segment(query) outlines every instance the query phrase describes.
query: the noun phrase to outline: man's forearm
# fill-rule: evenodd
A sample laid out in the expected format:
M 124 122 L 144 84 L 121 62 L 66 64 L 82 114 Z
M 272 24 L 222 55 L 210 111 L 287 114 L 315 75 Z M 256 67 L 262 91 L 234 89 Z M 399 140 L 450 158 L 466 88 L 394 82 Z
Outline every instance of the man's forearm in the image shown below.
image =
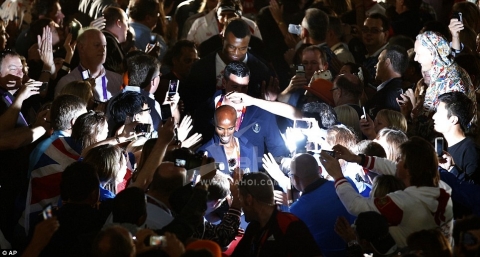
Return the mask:
M 16 123 L 20 112 L 23 100 L 18 98 L 17 98 L 12 104 L 0 117 L 0 131 L 1 133 L 9 131 L 15 128 Z
M 0 138 L 0 150 L 16 149 L 23 146 L 27 145 L 37 140 L 45 134 L 46 130 L 42 126 L 38 126 L 33 128 L 25 127 L 14 129 L 8 132 L 2 134 Z

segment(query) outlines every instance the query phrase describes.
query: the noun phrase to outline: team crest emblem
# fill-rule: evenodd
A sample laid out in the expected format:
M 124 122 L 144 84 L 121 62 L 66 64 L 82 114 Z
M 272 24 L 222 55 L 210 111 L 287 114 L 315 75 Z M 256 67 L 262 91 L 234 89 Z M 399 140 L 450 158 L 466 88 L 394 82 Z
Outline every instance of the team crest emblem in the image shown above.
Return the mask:
M 252 128 L 255 133 L 259 133 L 261 129 L 261 126 L 257 123 L 255 123 L 255 124 Z

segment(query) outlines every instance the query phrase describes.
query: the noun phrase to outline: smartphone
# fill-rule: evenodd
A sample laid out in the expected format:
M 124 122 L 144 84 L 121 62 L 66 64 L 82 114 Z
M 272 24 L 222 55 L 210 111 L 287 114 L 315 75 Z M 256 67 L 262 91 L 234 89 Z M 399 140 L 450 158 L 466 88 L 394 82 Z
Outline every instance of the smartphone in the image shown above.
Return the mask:
M 301 25 L 291 24 L 289 24 L 288 29 L 288 31 L 290 34 L 299 35 L 301 34 Z
M 167 244 L 165 236 L 149 236 L 151 237 L 147 237 L 144 243 L 148 246 L 160 246 L 165 247 Z
M 182 159 L 176 159 L 175 162 L 175 166 L 180 167 L 185 167 L 186 165 L 186 160 Z
M 49 204 L 43 209 L 42 213 L 44 220 L 48 219 L 53 217 L 52 212 L 52 206 L 53 205 Z
M 68 26 L 69 30 L 69 34 L 70 32 L 72 35 L 72 40 L 76 40 L 78 38 L 79 32 L 82 27 L 82 25 L 75 19 L 71 21 Z
M 443 155 L 444 143 L 444 139 L 442 137 L 438 137 L 436 138 L 435 139 L 435 149 L 438 157 L 444 156 Z
M 330 70 L 323 70 L 325 71 L 315 72 L 312 78 L 312 82 L 313 81 L 317 79 L 324 79 L 330 81 L 333 79 L 332 72 L 331 74 Z
M 365 107 L 363 106 L 362 108 L 365 121 L 366 119 L 367 121 L 366 110 L 365 112 Z
M 157 43 L 157 39 L 156 34 L 151 34 L 150 37 L 150 41 L 149 43 L 153 45 L 155 45 Z
M 140 123 L 142 124 L 137 124 L 135 127 L 135 132 L 138 133 L 149 133 L 150 131 L 151 124 Z
M 326 150 L 322 150 L 322 152 L 324 152 L 331 156 L 332 157 L 336 158 L 335 157 L 335 152 L 333 151 Z
M 457 18 L 458 20 L 459 21 L 463 23 L 463 14 L 460 12 L 455 12 L 457 13 L 453 13 L 452 18 Z
M 477 239 L 474 235 L 469 232 L 464 232 L 462 236 L 462 243 L 463 245 L 467 245 L 472 246 L 477 244 Z
M 171 109 L 170 105 L 166 104 L 167 105 L 162 105 L 160 106 L 161 112 L 162 122 L 165 123 L 168 119 L 172 117 Z
M 169 83 L 168 96 L 173 96 L 178 93 L 179 81 L 180 80 L 170 80 Z
M 294 123 L 294 127 L 292 128 L 304 129 L 308 129 L 312 128 L 313 125 L 311 121 L 301 120 L 295 120 Z
M 41 92 L 47 90 L 48 86 L 48 82 L 43 82 L 41 86 L 39 88 L 40 93 Z
M 88 69 L 83 71 L 82 70 L 81 74 L 84 81 L 90 78 L 90 72 Z
M 305 77 L 305 67 L 302 65 L 298 65 L 297 68 L 296 72 L 296 76 L 301 77 Z

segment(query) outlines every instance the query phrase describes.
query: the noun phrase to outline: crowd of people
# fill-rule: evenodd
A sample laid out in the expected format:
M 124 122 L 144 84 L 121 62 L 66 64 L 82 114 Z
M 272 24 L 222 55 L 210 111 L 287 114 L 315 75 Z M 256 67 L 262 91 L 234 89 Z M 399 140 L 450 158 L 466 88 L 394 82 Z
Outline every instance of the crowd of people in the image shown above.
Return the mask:
M 0 7 L 0 248 L 22 256 L 303 256 L 375 256 L 468 257 L 480 256 L 480 141 L 477 103 L 480 99 L 480 1 L 387 0 L 71 0 L 3 0 Z

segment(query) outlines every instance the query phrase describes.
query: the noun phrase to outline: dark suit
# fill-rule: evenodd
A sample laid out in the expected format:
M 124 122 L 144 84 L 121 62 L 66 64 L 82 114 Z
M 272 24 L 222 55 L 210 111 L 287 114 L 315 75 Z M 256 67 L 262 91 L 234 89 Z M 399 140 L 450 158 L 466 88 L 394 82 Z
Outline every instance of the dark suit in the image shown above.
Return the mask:
M 106 59 L 104 64 L 103 64 L 106 69 L 114 72 L 121 73 L 122 71 L 122 64 L 125 54 L 117 38 L 111 33 L 109 31 L 103 30 L 102 32 L 104 35 L 106 39 L 107 44 L 106 49 Z
M 394 78 L 388 82 L 385 86 L 374 95 L 373 98 L 369 99 L 365 105 L 366 111 L 374 118 L 380 110 L 384 109 L 388 109 L 398 111 L 400 111 L 400 108 L 396 100 L 400 95 L 403 92 L 402 87 L 402 78 Z
M 258 156 L 256 149 L 245 137 L 238 138 L 240 146 L 240 169 L 245 171 L 247 168 L 252 172 L 257 172 L 258 170 L 257 160 Z M 225 174 L 230 175 L 230 172 L 228 166 L 228 161 L 225 152 L 224 147 L 220 144 L 218 135 L 214 135 L 212 139 L 205 144 L 199 148 L 199 151 L 208 151 L 208 157 L 212 157 L 216 160 L 214 161 L 224 163 L 224 170 L 220 170 Z
M 216 89 L 217 78 L 215 60 L 217 52 L 212 52 L 194 64 L 193 65 L 190 74 L 183 85 L 179 87 L 180 94 L 185 104 L 185 110 L 191 114 L 203 104 L 208 103 L 210 98 L 215 93 Z M 257 58 L 251 54 L 247 52 L 247 65 L 250 70 L 250 74 L 248 94 L 255 97 L 260 97 L 260 88 L 263 81 L 269 82 L 268 81 L 271 75 L 269 70 L 266 65 Z

